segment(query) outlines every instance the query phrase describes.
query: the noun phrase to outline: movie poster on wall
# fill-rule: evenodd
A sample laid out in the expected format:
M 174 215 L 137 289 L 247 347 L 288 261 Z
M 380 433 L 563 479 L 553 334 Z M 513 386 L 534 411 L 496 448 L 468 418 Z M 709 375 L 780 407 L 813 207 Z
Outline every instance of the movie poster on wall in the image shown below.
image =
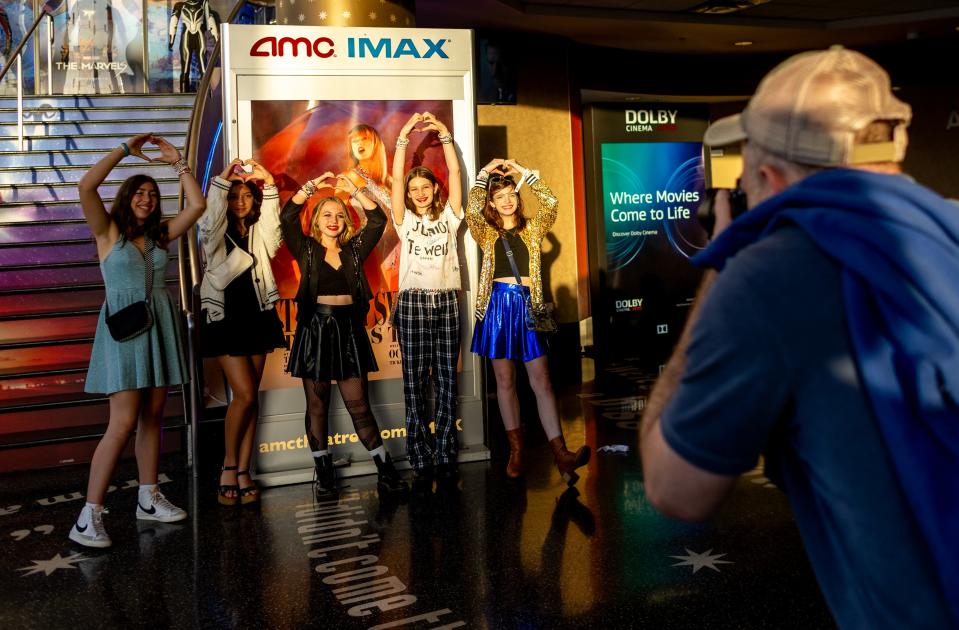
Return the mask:
M 346 175 L 356 186 L 366 186 L 384 209 L 388 209 L 391 180 L 389 173 L 397 134 L 413 113 L 432 112 L 454 132 L 451 101 L 251 101 L 253 156 L 274 175 L 279 190 L 281 207 L 307 181 L 327 172 Z M 402 246 L 392 221 L 389 217 L 386 230 L 363 267 L 375 298 L 371 302 L 366 325 L 380 371 L 369 374 L 371 380 L 402 378 L 399 343 L 390 321 L 398 287 L 399 256 Z M 295 296 L 299 282 L 299 269 L 284 244 L 272 262 L 280 294 L 279 308 L 289 348 L 295 333 Z M 448 174 L 441 145 L 434 134 L 412 135 L 405 169 L 421 165 L 431 169 L 440 181 L 442 197 L 446 198 Z M 289 351 L 269 354 L 263 389 L 299 386 L 299 382 L 283 372 Z M 318 200 L 335 192 L 328 188 L 319 190 L 300 212 L 305 234 Z M 356 225 L 361 225 L 365 219 L 359 205 L 343 193 L 334 193 L 344 200 Z

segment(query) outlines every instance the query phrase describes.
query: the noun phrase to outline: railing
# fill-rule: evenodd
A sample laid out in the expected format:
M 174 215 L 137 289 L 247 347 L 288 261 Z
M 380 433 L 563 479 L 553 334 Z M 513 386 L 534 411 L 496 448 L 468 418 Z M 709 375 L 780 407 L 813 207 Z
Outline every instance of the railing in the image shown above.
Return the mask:
M 220 64 L 220 37 L 213 50 L 207 68 L 198 85 L 196 99 L 185 142 L 185 151 L 188 162 L 205 193 L 211 175 L 221 172 L 223 167 L 222 134 L 223 119 L 222 102 L 222 74 Z M 182 306 L 188 326 L 188 348 L 191 380 L 186 410 L 191 428 L 191 452 L 195 453 L 198 428 L 202 407 L 203 378 L 202 359 L 198 351 L 197 318 L 202 316 L 200 309 L 199 290 L 202 274 L 197 231 L 192 228 L 179 242 L 179 272 Z M 234 23 L 238 14 L 248 4 L 263 7 L 272 6 L 272 2 L 261 0 L 238 0 L 224 23 Z M 181 189 L 180 198 L 180 211 L 183 207 L 184 197 Z M 190 463 L 196 477 L 198 468 Z
M 47 80 L 48 86 L 47 93 L 52 95 L 52 45 L 54 36 L 53 25 L 53 15 L 47 11 L 43 11 L 34 22 L 32 26 L 20 42 L 13 54 L 8 60 L 6 65 L 0 72 L 0 83 L 9 72 L 15 61 L 17 68 L 17 113 L 18 147 L 19 151 L 24 151 L 24 145 L 23 104 L 22 105 L 23 91 L 22 51 L 44 19 L 48 19 L 47 26 L 48 36 L 46 40 L 47 62 Z

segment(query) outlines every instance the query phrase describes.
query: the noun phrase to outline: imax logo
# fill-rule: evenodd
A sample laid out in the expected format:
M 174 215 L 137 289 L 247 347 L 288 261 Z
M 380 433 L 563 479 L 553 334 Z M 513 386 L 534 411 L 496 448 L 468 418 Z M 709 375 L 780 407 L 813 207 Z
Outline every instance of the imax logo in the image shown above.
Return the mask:
M 278 40 L 274 37 L 263 37 L 255 42 L 250 49 L 250 56 L 265 57 L 282 57 L 290 54 L 294 57 L 298 57 L 301 53 L 308 57 L 316 56 L 322 58 L 330 58 L 334 53 L 334 41 L 327 37 L 320 37 L 311 41 L 304 37 L 293 38 L 289 37 L 283 37 Z
M 405 38 L 399 40 L 394 44 L 394 40 L 387 38 L 379 38 L 375 40 L 364 37 L 362 38 L 348 38 L 347 42 L 348 48 L 348 57 L 353 58 L 397 58 L 406 57 L 427 59 L 436 56 L 445 59 L 449 58 L 443 47 L 449 40 L 443 39 L 436 41 L 423 37 L 421 44 L 416 44 L 413 39 Z

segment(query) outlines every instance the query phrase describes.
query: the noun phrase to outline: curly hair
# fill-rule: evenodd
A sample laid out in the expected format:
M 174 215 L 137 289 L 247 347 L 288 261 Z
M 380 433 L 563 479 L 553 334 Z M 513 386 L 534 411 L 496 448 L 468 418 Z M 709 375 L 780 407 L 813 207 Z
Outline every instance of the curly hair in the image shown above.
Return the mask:
M 237 194 L 236 189 L 245 185 L 248 189 L 253 197 L 253 206 L 250 212 L 243 218 L 244 227 L 248 228 L 257 222 L 260 219 L 263 194 L 259 187 L 252 181 L 247 181 L 235 180 L 231 183 L 231 187 L 227 195 L 228 204 Z
M 492 201 L 492 197 L 502 189 L 511 188 L 515 191 L 516 185 L 512 177 L 499 175 L 498 173 L 493 173 L 488 180 L 486 200 L 483 211 L 483 215 L 487 222 L 501 232 L 504 231 L 502 218 L 493 206 Z M 517 192 L 517 206 L 514 216 L 516 220 L 516 230 L 520 231 L 524 229 L 527 221 L 523 211 L 523 204 L 521 196 Z
M 334 196 L 328 196 L 320 199 L 311 211 L 310 236 L 319 243 L 321 237 L 321 233 L 318 223 L 321 208 L 328 202 L 334 202 L 339 208 L 343 214 L 345 222 L 345 229 L 338 235 L 337 239 L 341 246 L 346 244 L 356 233 L 355 225 L 351 215 L 343 200 Z
M 162 216 L 159 187 L 153 178 L 144 174 L 137 174 L 126 179 L 121 185 L 115 196 L 110 212 L 111 217 L 118 228 L 122 239 L 129 241 L 144 235 L 148 236 L 159 246 L 165 248 L 169 242 L 167 226 L 162 220 Z M 157 195 L 157 202 L 154 211 L 140 224 L 132 209 L 132 199 L 141 186 L 146 183 L 151 183 L 156 191 Z
M 405 196 L 405 206 L 407 210 L 415 213 L 415 208 L 409 193 L 409 188 L 410 182 L 416 177 L 427 179 L 435 189 L 429 212 L 430 221 L 436 221 L 441 215 L 443 211 L 444 205 L 441 201 L 439 192 L 438 181 L 434 173 L 428 168 L 422 166 L 418 166 L 411 169 L 406 175 L 404 184 Z

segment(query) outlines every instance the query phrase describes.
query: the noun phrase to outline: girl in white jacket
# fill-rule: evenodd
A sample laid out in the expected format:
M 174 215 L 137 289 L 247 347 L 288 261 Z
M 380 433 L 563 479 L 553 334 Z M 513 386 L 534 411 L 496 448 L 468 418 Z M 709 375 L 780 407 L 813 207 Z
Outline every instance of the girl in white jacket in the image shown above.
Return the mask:
M 259 490 L 249 474 L 258 410 L 258 390 L 268 352 L 285 345 L 282 326 L 274 307 L 279 295 L 270 262 L 281 244 L 278 192 L 271 174 L 252 159 L 242 161 L 236 158 L 211 182 L 207 196 L 207 210 L 198 224 L 207 264 L 200 290 L 204 315 L 201 319 L 200 336 L 202 356 L 217 358 L 233 394 L 225 416 L 225 455 L 218 488 L 218 501 L 224 505 L 256 503 L 259 499 Z M 222 272 L 231 266 L 235 273 L 251 260 L 247 255 L 236 256 L 247 263 L 236 265 L 227 259 L 235 248 L 240 248 L 252 257 L 252 263 L 225 285 L 225 279 L 233 275 Z M 255 184 L 262 181 L 263 191 Z

